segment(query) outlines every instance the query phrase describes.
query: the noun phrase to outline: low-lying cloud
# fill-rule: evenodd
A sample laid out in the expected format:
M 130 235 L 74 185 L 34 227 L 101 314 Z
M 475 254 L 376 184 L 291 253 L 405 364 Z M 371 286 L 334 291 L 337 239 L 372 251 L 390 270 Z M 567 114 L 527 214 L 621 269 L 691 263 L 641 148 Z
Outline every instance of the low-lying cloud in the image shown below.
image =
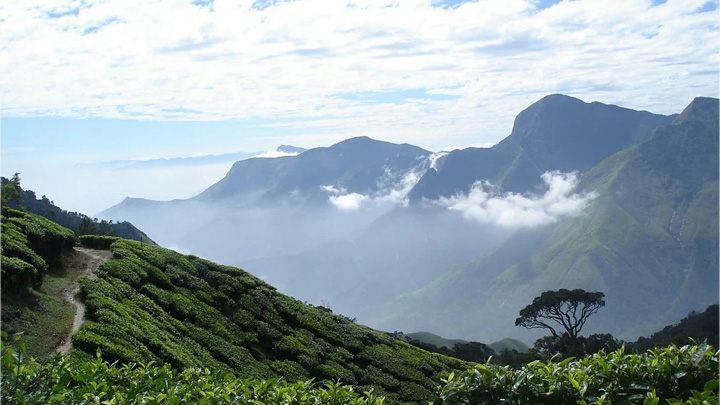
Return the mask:
M 255 155 L 251 157 L 258 158 L 274 158 L 281 157 L 296 156 L 300 154 L 299 152 L 288 152 L 273 150 Z
M 404 172 L 392 172 L 387 168 L 384 175 L 376 180 L 377 191 L 371 194 L 362 194 L 354 192 L 349 193 L 347 189 L 330 185 L 321 185 L 321 190 L 329 194 L 328 201 L 339 210 L 356 211 L 364 207 L 387 208 L 398 206 L 407 206 L 409 202 L 407 197 L 409 192 L 419 181 L 422 176 L 437 160 L 444 153 L 435 153 L 423 159 L 414 167 Z
M 461 194 L 437 200 L 436 204 L 461 213 L 467 219 L 479 222 L 513 228 L 526 228 L 535 227 L 552 223 L 563 217 L 578 216 L 590 201 L 597 197 L 597 192 L 575 193 L 579 179 L 577 173 L 563 173 L 556 171 L 544 173 L 541 177 L 548 190 L 542 194 L 528 195 L 513 193 L 501 193 L 490 183 L 486 181 L 479 181 L 474 184 L 467 195 Z

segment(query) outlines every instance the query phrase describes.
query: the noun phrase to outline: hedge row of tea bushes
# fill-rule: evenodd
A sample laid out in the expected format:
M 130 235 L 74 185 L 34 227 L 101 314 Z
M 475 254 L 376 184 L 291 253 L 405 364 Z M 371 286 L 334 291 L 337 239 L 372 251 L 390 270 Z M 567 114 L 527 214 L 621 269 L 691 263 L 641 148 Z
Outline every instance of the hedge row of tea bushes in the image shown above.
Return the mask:
M 6 345 L 6 335 L 4 331 L 1 355 L 2 360 L 1 399 L 2 404 L 189 404 L 227 404 L 306 405 L 322 404 L 365 405 L 382 405 L 383 399 L 370 392 L 360 394 L 353 391 L 352 387 L 330 382 L 316 384 L 311 381 L 287 382 L 281 379 L 260 380 L 249 378 L 240 378 L 230 373 L 212 372 L 206 368 L 192 368 L 180 372 L 167 365 L 157 366 L 152 363 L 115 365 L 103 360 L 98 352 L 96 358 L 72 362 L 68 356 L 57 356 L 47 363 L 41 364 L 32 359 L 24 359 L 22 350 L 16 351 Z
M 58 259 L 62 252 L 71 249 L 74 243 L 74 232 L 40 216 L 21 211 L 3 207 L 0 220 L 2 241 L 0 246 L 2 265 L 2 292 L 20 293 L 30 287 L 38 287 L 42 282 L 43 275 L 48 269 L 49 265 Z
M 103 235 L 82 235 L 77 238 L 80 245 L 87 248 L 96 249 L 108 250 L 112 244 L 121 238 L 115 236 Z
M 446 379 L 435 404 L 581 404 L 642 404 L 646 405 L 667 404 L 718 404 L 718 352 L 714 352 L 712 347 L 704 344 L 693 346 L 670 346 L 663 349 L 650 350 L 642 354 L 625 354 L 622 349 L 608 354 L 598 353 L 579 360 L 568 358 L 558 363 L 534 361 L 518 369 L 482 364 L 464 373 L 452 374 Z
M 390 336 L 356 324 L 344 317 L 300 302 L 279 293 L 271 286 L 239 269 L 221 265 L 193 256 L 185 256 L 173 251 L 120 238 L 110 245 L 114 258 L 100 267 L 98 278 L 80 280 L 89 319 L 73 338 L 73 346 L 89 354 L 99 349 L 108 361 L 144 363 L 152 361 L 181 370 L 205 367 L 217 372 L 232 372 L 242 376 L 263 379 L 282 377 L 290 382 L 307 379 L 335 381 L 354 386 L 357 392 L 372 391 L 386 397 L 388 403 L 425 403 L 433 399 L 441 377 L 453 370 L 469 368 L 469 363 L 421 350 Z

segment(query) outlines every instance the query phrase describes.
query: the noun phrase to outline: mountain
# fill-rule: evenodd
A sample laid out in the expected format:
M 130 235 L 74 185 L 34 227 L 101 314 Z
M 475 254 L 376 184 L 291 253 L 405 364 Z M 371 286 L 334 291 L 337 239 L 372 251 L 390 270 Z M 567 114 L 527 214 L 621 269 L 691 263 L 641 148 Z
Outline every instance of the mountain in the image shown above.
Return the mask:
M 612 154 L 634 144 L 644 141 L 654 128 L 669 124 L 675 117 L 654 114 L 596 102 L 588 103 L 569 96 L 554 94 L 543 98 L 524 110 L 516 117 L 511 134 L 491 148 L 470 148 L 454 151 L 439 159 L 436 170 L 429 170 L 412 190 L 409 195 L 411 201 L 434 200 L 442 196 L 448 197 L 460 192 L 465 193 L 475 181 L 486 180 L 506 191 L 523 193 L 532 190 L 540 184 L 540 177 L 544 172 L 556 170 L 564 172 L 578 171 L 584 172 Z
M 460 343 L 465 343 L 468 341 L 460 339 L 447 339 L 435 334 L 428 332 L 416 332 L 412 333 L 407 333 L 403 335 L 406 340 L 416 340 L 425 343 L 440 347 L 452 348 L 455 344 Z
M 654 129 L 645 142 L 625 149 L 603 160 L 585 173 L 578 188 L 598 195 L 581 216 L 564 220 L 555 225 L 517 232 L 490 254 L 479 260 L 453 269 L 425 287 L 391 301 L 372 323 L 380 328 L 438 330 L 458 336 L 487 341 L 507 336 L 522 336 L 527 340 L 539 335 L 515 327 L 513 322 L 519 311 L 543 291 L 561 288 L 578 288 L 605 292 L 607 305 L 589 321 L 585 333 L 610 332 L 624 339 L 633 339 L 677 320 L 692 310 L 702 309 L 718 300 L 718 99 L 697 98 L 669 125 Z
M 613 256 L 605 267 L 646 269 L 656 265 L 654 246 L 658 246 L 655 219 L 644 218 L 642 213 L 653 212 L 655 202 L 664 204 L 655 217 L 676 211 L 680 222 L 689 204 L 697 204 L 712 191 L 667 189 L 657 185 L 670 175 L 685 183 L 681 171 L 694 168 L 697 150 L 685 150 L 687 161 L 668 174 L 646 168 L 651 154 L 662 160 L 682 147 L 662 141 L 664 131 L 679 131 L 704 113 L 693 107 L 679 115 L 665 116 L 598 103 L 587 103 L 569 96 L 553 95 L 540 100 L 518 114 L 511 135 L 491 149 L 464 149 L 441 156 L 410 145 L 399 145 L 363 137 L 350 139 L 328 147 L 311 149 L 296 156 L 246 159 L 235 163 L 223 179 L 192 199 L 160 202 L 130 198 L 105 212 L 102 216 L 131 220 L 152 234 L 160 244 L 244 268 L 295 297 L 317 304 L 327 302 L 334 309 L 381 329 L 438 331 L 477 341 L 491 341 L 510 336 L 531 339 L 537 335 L 512 325 L 519 309 L 544 289 L 557 289 L 561 283 L 586 288 L 617 288 L 620 282 L 607 280 L 595 261 L 608 256 L 601 246 L 610 246 Z M 626 317 L 614 324 L 610 315 L 597 315 L 597 329 L 607 326 L 621 337 L 636 336 L 653 328 Z M 538 206 L 559 195 L 546 173 L 576 171 L 577 181 L 565 181 L 559 200 L 552 206 Z M 676 246 L 678 254 L 659 265 L 669 269 L 706 256 Z M 675 320 L 700 304 L 678 300 L 676 311 L 657 316 L 655 327 Z M 624 201 L 612 195 L 615 186 L 619 194 L 629 187 L 639 191 L 627 194 L 642 199 Z M 544 222 L 524 222 L 515 220 L 536 209 Z M 713 212 L 692 205 L 694 214 L 712 223 Z M 590 205 L 582 212 L 563 209 L 579 200 Z M 483 188 L 478 198 L 469 188 L 480 181 Z M 674 291 L 652 287 L 647 290 L 666 296 Z M 664 284 L 638 275 L 640 281 L 656 286 Z M 494 217 L 486 210 L 511 206 Z M 481 224 L 472 214 L 473 210 L 486 216 Z M 470 322 L 459 315 L 472 311 Z M 562 268 L 573 273 L 564 280 Z
M 290 145 L 281 145 L 275 150 L 278 152 L 288 153 L 299 154 L 305 152 L 307 149 Z
M 427 166 L 430 152 L 411 145 L 390 143 L 359 136 L 328 147 L 311 149 L 298 155 L 272 158 L 252 158 L 236 162 L 223 179 L 192 199 L 159 202 L 143 199 L 129 199 L 99 214 L 104 218 L 131 220 L 155 236 L 161 245 L 190 249 L 194 253 L 220 261 L 244 265 L 247 260 L 299 253 L 347 236 L 361 229 L 400 201 L 404 195 L 395 188 L 402 186 L 402 180 Z
M 231 152 L 233 153 L 216 154 L 193 156 L 162 158 L 153 158 L 140 160 L 136 159 L 121 160 L 117 160 L 94 163 L 80 163 L 76 166 L 84 167 L 93 166 L 124 170 L 135 170 L 165 168 L 175 168 L 185 166 L 196 167 L 210 165 L 229 164 L 261 154 L 263 152 Z
M 428 332 L 414 332 L 401 335 L 402 338 L 409 342 L 415 341 L 426 344 L 432 345 L 438 348 L 443 348 L 452 349 L 458 344 L 475 343 L 479 342 L 470 342 L 460 339 L 447 339 L 435 334 Z M 505 338 L 495 342 L 491 343 L 487 345 L 497 354 L 499 354 L 504 350 L 514 350 L 520 353 L 528 352 L 529 347 L 522 342 L 511 338 Z M 455 354 L 450 351 L 450 355 Z
M 223 179 L 199 195 L 197 200 L 215 202 L 230 199 L 242 199 L 243 203 L 252 195 L 254 201 L 273 202 L 280 198 L 286 198 L 292 194 L 310 197 L 319 197 L 318 202 L 327 201 L 327 192 L 323 192 L 321 186 L 332 186 L 339 190 L 345 190 L 349 193 L 367 194 L 379 191 L 378 183 L 389 173 L 405 172 L 413 167 L 421 159 L 428 156 L 430 152 L 408 144 L 394 144 L 387 142 L 377 141 L 367 137 L 358 137 L 343 141 L 329 147 L 314 148 L 295 156 L 280 157 L 271 159 L 254 158 L 237 162 Z

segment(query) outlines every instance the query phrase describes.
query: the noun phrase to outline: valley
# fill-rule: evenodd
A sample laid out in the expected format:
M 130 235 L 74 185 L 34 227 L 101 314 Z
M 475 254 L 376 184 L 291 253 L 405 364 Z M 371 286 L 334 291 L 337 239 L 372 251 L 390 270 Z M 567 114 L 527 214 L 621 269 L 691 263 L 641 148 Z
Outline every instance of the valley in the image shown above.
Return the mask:
M 494 341 L 513 336 L 530 344 L 539 334 L 516 328 L 511 321 L 522 305 L 544 290 L 564 287 L 601 289 L 609 295 L 609 308 L 591 331 L 607 332 L 630 341 L 717 301 L 717 135 L 717 99 L 697 98 L 681 114 L 659 115 L 555 94 L 543 98 L 518 114 L 511 134 L 495 146 L 434 153 L 413 146 L 381 142 L 366 137 L 350 139 L 327 148 L 310 149 L 298 155 L 271 159 L 248 159 L 236 163 L 223 180 L 190 200 L 158 201 L 128 199 L 100 214 L 103 218 L 132 221 L 163 245 L 244 268 L 295 298 L 317 305 L 323 304 L 366 325 L 386 330 L 423 331 L 471 340 Z

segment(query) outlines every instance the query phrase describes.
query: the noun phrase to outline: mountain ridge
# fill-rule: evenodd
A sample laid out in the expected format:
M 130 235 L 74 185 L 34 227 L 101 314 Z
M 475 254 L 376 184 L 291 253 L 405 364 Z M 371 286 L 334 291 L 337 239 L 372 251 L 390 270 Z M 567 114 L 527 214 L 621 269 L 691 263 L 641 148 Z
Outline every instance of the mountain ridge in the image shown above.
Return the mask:
M 449 323 L 458 323 L 457 315 L 466 312 L 467 325 L 454 333 L 487 341 L 506 334 L 515 327 L 509 322 L 499 335 L 489 336 L 481 332 L 483 322 L 490 324 L 499 302 L 512 308 L 502 310 L 505 318 L 510 317 L 544 290 L 567 286 L 606 291 L 608 308 L 598 314 L 594 330 L 618 333 L 618 324 L 629 328 L 618 337 L 633 338 L 679 318 L 692 310 L 702 309 L 717 299 L 717 227 L 718 99 L 695 99 L 673 123 L 656 129 L 646 141 L 612 155 L 589 171 L 580 182 L 579 189 L 597 190 L 599 195 L 582 216 L 548 227 L 516 234 L 488 256 L 474 263 L 459 267 L 420 290 L 399 298 L 387 305 L 401 311 L 389 319 L 375 324 L 380 327 L 391 325 L 405 329 L 426 329 L 429 322 L 446 331 L 453 331 Z M 402 319 L 418 318 L 422 314 L 427 323 L 403 324 Z M 641 315 L 625 315 L 629 308 L 645 311 Z M 439 307 L 431 311 L 429 302 L 435 302 Z M 463 312 L 462 307 L 474 308 Z M 480 303 L 476 297 L 484 295 Z
M 506 191 L 525 192 L 538 186 L 541 173 L 553 170 L 566 172 L 577 171 L 583 172 L 612 154 L 644 139 L 654 127 L 671 123 L 675 116 L 665 116 L 596 102 L 588 103 L 569 96 L 555 94 L 544 97 L 519 113 L 515 119 L 511 134 L 491 148 L 471 148 L 453 151 L 439 159 L 436 172 L 429 171 L 410 192 L 411 201 L 431 200 L 467 192 L 472 184 L 479 179 L 489 181 Z

